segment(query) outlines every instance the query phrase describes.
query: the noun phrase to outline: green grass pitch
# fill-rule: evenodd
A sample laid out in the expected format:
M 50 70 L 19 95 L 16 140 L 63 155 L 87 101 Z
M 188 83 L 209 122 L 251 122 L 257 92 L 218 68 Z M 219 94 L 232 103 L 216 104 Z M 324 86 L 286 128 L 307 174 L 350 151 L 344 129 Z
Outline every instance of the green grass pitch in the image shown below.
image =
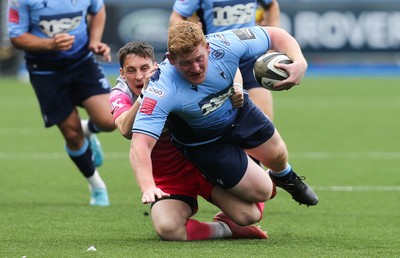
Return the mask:
M 22 83 L 13 78 L 1 78 L 0 82 L 3 92 L 0 97 L 1 116 L 0 137 L 0 257 L 234 257 L 400 257 L 400 78 L 310 78 L 306 77 L 301 86 L 285 92 L 274 92 L 275 124 L 288 145 L 291 166 L 318 192 L 320 203 L 314 207 L 298 206 L 285 191 L 279 190 L 276 198 L 266 204 L 266 213 L 259 225 L 268 231 L 270 239 L 266 241 L 248 240 L 218 240 L 195 242 L 161 242 L 153 229 L 150 217 L 145 215 L 150 207 L 140 204 L 140 194 L 128 162 L 129 141 L 122 138 L 117 131 L 99 136 L 105 151 L 106 159 L 100 171 L 108 186 L 112 206 L 105 208 L 90 207 L 87 183 L 64 153 L 64 143 L 56 128 L 44 129 L 33 90 L 28 83 Z M 215 207 L 201 200 L 197 219 L 209 222 L 217 211 Z M 97 247 L 96 253 L 86 251 L 91 246 Z

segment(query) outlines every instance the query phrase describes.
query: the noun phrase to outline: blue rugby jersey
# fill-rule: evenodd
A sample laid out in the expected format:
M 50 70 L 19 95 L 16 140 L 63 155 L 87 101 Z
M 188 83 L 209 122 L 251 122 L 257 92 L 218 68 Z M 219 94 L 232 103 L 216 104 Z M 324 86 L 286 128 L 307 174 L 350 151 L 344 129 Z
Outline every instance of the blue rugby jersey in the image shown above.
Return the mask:
M 184 17 L 191 17 L 196 11 L 200 20 L 203 24 L 204 28 L 206 34 L 244 27 L 250 27 L 255 26 L 255 17 L 257 5 L 257 2 L 261 2 L 269 5 L 273 0 L 176 0 L 172 9 Z
M 265 53 L 270 48 L 270 39 L 268 33 L 261 27 L 251 27 L 222 32 L 208 35 L 207 39 L 211 49 L 208 64 L 208 68 L 205 81 L 198 85 L 193 85 L 184 79 L 176 69 L 166 60 L 160 64 L 159 70 L 152 78 L 147 89 L 144 93 L 144 97 L 133 127 L 133 132 L 146 134 L 158 139 L 167 120 L 173 137 L 179 142 L 185 145 L 197 145 L 216 140 L 226 131 L 230 129 L 235 120 L 238 110 L 232 107 L 229 90 L 233 84 L 234 78 L 239 62 L 246 62 L 254 57 Z
M 67 51 L 41 52 L 25 52 L 25 56 L 27 60 L 33 60 L 39 64 L 42 62 L 46 63 L 50 60 L 55 61 L 59 60 L 61 62 L 68 59 L 78 59 L 83 57 L 90 52 L 87 47 L 89 38 L 86 17 L 87 14 L 96 14 L 104 5 L 103 0 L 14 0 L 9 1 L 8 16 L 8 31 L 11 38 L 17 37 L 25 33 L 30 33 L 39 37 L 46 38 L 51 38 L 58 33 L 67 33 L 71 35 L 75 35 L 75 41 L 72 48 Z

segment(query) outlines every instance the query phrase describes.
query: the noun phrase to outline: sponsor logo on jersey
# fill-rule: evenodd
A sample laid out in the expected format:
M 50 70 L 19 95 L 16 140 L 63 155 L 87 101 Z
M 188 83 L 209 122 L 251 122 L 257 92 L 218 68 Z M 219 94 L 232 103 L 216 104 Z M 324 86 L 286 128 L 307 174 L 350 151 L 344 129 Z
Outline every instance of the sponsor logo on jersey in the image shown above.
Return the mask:
M 151 115 L 157 103 L 157 101 L 153 99 L 146 97 L 144 98 L 139 111 L 142 113 L 149 115 Z
M 218 39 L 225 45 L 229 46 L 230 44 L 230 43 L 225 37 L 223 34 L 217 33 L 218 34 L 214 34 L 214 37 Z
M 255 1 L 246 1 L 249 3 L 242 3 L 245 1 L 239 1 L 235 0 L 227 3 L 224 1 L 221 3 L 215 2 L 213 8 L 213 12 L 214 16 L 213 23 L 216 26 L 229 26 L 235 24 L 243 24 L 248 23 L 253 21 L 256 7 Z
M 43 33 L 46 35 L 51 38 L 58 33 L 68 32 L 78 27 L 81 22 L 83 18 L 83 14 L 82 11 L 78 11 L 80 12 L 70 13 L 60 15 L 40 16 L 40 19 L 39 24 Z
M 123 101 L 122 100 L 121 98 L 117 98 L 116 100 L 111 103 L 112 114 L 113 113 L 115 113 L 115 111 L 123 107 L 125 105 L 119 102 Z
M 9 8 L 9 17 L 8 21 L 14 23 L 18 24 L 19 22 L 19 12 L 16 10 L 12 8 Z
M 206 116 L 212 112 L 216 110 L 222 106 L 226 100 L 228 100 L 231 95 L 230 91 L 230 87 L 229 87 L 224 90 L 216 94 L 214 94 L 202 100 L 199 104 L 200 107 L 204 116 Z
M 153 94 L 160 98 L 161 98 L 165 97 L 165 93 L 163 91 L 156 87 L 149 87 L 144 91 L 147 93 Z
M 217 49 L 219 50 L 214 50 L 211 55 L 213 59 L 218 60 L 222 58 L 225 54 L 225 51 L 221 49 Z
M 254 39 L 256 38 L 253 32 L 248 28 L 240 28 L 242 29 L 238 29 L 231 31 L 241 40 L 245 40 Z

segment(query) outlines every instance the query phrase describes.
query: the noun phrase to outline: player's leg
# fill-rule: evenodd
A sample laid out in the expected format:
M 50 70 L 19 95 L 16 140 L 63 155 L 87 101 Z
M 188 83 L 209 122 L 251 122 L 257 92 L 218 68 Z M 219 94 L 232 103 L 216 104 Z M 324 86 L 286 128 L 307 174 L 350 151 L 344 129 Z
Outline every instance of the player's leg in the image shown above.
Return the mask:
M 268 239 L 268 235 L 260 227 L 253 225 L 255 223 L 261 220 L 263 213 L 264 203 L 258 203 L 250 202 L 236 196 L 229 191 L 218 186 L 215 186 L 212 191 L 211 196 L 212 203 L 221 209 L 223 212 L 219 212 L 214 216 L 213 221 L 222 223 L 228 226 L 232 234 L 230 237 L 237 239 L 239 238 L 254 239 Z
M 264 202 L 270 199 L 273 192 L 273 185 L 270 177 L 267 172 L 252 159 L 246 155 L 248 165 L 242 177 L 238 183 L 228 189 L 228 191 L 245 200 L 252 202 Z
M 82 127 L 86 138 L 90 141 L 90 145 L 94 156 L 94 161 L 96 168 L 102 165 L 104 157 L 102 148 L 101 144 L 96 135 L 96 133 L 103 131 L 111 131 L 115 129 L 115 125 L 113 121 L 111 113 L 111 109 L 108 102 L 109 94 L 101 94 L 99 95 L 95 95 L 90 97 L 83 102 L 83 104 L 90 118 L 89 120 L 82 120 Z
M 72 160 L 84 176 L 88 181 L 91 194 L 90 204 L 97 206 L 109 206 L 109 201 L 106 186 L 99 174 L 98 170 L 95 168 L 89 141 L 83 136 L 83 132 L 81 126 L 80 118 L 76 109 L 74 109 L 72 113 L 65 119 L 58 124 L 57 125 L 63 136 L 66 142 L 66 150 Z
M 151 215 L 154 227 L 157 233 L 162 240 L 181 241 L 188 240 L 188 236 L 186 230 L 186 225 L 187 221 L 192 215 L 192 210 L 190 206 L 186 203 L 180 200 L 172 199 L 158 200 L 151 208 Z
M 93 58 L 88 58 L 79 67 L 81 71 L 78 75 L 77 82 L 74 89 L 74 96 L 78 101 L 81 101 L 94 125 L 93 129 L 99 131 L 112 131 L 116 128 L 111 113 L 111 108 L 109 104 L 109 97 L 111 86 L 98 64 Z
M 301 204 L 312 205 L 316 205 L 318 202 L 318 197 L 310 187 L 301 180 L 303 179 L 296 174 L 288 163 L 288 155 L 286 146 L 279 133 L 276 129 L 272 137 L 260 145 L 255 148 L 246 150 L 246 152 L 262 162 L 266 166 L 269 168 L 269 174 L 276 185 L 284 189 L 290 193 L 293 199 Z
M 236 144 L 221 138 L 221 139 L 206 145 L 198 146 L 195 148 L 180 146 L 187 157 L 213 184 L 218 185 L 230 191 L 239 197 L 248 201 L 255 202 L 263 202 L 269 199 L 273 191 L 272 183 L 268 173 L 262 167 L 258 165 Z
M 113 120 L 111 113 L 111 109 L 109 103 L 109 93 L 105 94 L 101 94 L 92 96 L 86 99 L 83 103 L 83 105 L 87 112 L 90 118 L 92 124 L 89 128 L 92 132 L 96 132 L 103 131 L 108 132 L 113 131 L 116 127 Z
M 230 192 L 230 191 L 219 186 L 215 186 L 205 179 L 198 170 L 194 170 L 191 174 L 195 178 L 196 182 L 191 192 L 196 193 L 203 197 L 206 200 L 214 204 L 222 210 L 223 214 L 219 213 L 214 217 L 214 221 L 221 221 L 226 223 L 231 229 L 233 237 L 248 238 L 257 238 L 264 239 L 267 237 L 264 231 L 259 228 L 251 225 L 261 220 L 264 209 L 264 202 L 258 203 L 247 201 Z M 275 194 L 275 186 L 274 188 L 273 194 Z M 184 185 L 187 185 L 186 180 Z
M 95 167 L 100 167 L 102 164 L 104 159 L 104 155 L 101 143 L 95 134 L 99 131 L 94 124 L 91 119 L 81 119 L 81 124 L 83 133 L 86 139 L 89 141 L 91 150 L 93 155 L 93 159 Z
M 238 142 L 243 149 L 245 149 L 247 154 L 258 160 L 264 165 L 270 169 L 269 173 L 275 184 L 289 192 L 296 201 L 302 204 L 310 205 L 314 205 L 318 203 L 318 198 L 311 188 L 304 183 L 301 178 L 296 175 L 288 163 L 288 152 L 284 142 L 272 123 L 253 102 L 249 101 L 247 96 L 245 95 L 243 106 L 232 131 L 232 134 L 236 142 Z
M 73 86 L 65 83 L 73 80 L 74 73 L 71 71 L 69 72 L 42 75 L 42 74 L 30 73 L 30 80 L 34 89 L 39 102 L 42 115 L 46 127 L 57 125 L 66 142 L 65 148 L 68 154 L 80 171 L 89 182 L 90 186 L 93 190 L 91 200 L 92 205 L 109 205 L 108 197 L 105 185 L 94 166 L 92 158 L 92 152 L 89 146 L 89 141 L 84 138 L 79 117 L 73 97 Z M 92 201 L 93 197 L 96 197 L 94 202 Z
M 183 201 L 175 199 L 164 199 L 156 202 L 152 207 L 151 213 L 153 224 L 157 233 L 162 240 L 173 241 L 187 241 L 202 240 L 222 238 L 237 238 L 260 239 L 266 239 L 268 235 L 256 226 L 239 226 L 223 214 L 217 214 L 214 219 L 214 222 L 202 222 L 189 218 L 195 213 L 189 204 Z
M 196 212 L 192 209 L 197 209 L 188 204 L 185 200 L 172 199 L 164 199 L 158 201 L 152 206 L 151 213 L 153 224 L 157 233 L 162 240 L 175 241 L 185 241 L 202 240 L 220 238 L 228 238 L 232 237 L 232 233 L 228 226 L 225 224 L 217 222 L 202 222 L 189 218 Z
M 171 194 L 169 198 L 158 200 L 152 205 L 151 212 L 153 223 L 156 231 L 162 240 L 180 241 L 189 240 L 201 240 L 225 237 L 229 237 L 230 232 L 229 227 L 223 224 L 215 222 L 201 222 L 190 218 L 197 212 L 198 206 L 197 199 L 197 195 L 200 194 L 206 199 L 210 201 L 213 185 L 206 180 L 194 166 L 185 159 L 182 159 L 181 166 L 175 172 L 168 170 L 168 166 L 163 168 L 160 164 L 155 165 L 154 175 L 158 187 L 164 191 Z M 169 176 L 164 175 L 169 172 Z M 158 180 L 161 176 L 163 180 Z M 179 155 L 178 157 L 185 158 Z
M 94 156 L 95 166 L 97 167 L 101 165 L 103 161 L 103 153 L 100 142 L 97 138 L 96 133 L 103 131 L 111 131 L 116 128 L 111 115 L 111 108 L 109 104 L 109 94 L 111 86 L 100 68 L 93 58 L 87 58 L 79 67 L 79 73 L 75 74 L 77 84 L 72 88 L 73 95 L 77 105 L 82 105 L 86 110 L 89 116 L 89 120 L 87 123 L 83 120 L 82 125 L 86 138 L 90 141 L 90 145 Z
M 246 153 L 252 156 L 258 160 L 264 165 L 271 169 L 273 171 L 280 171 L 284 170 L 287 166 L 288 160 L 288 154 L 286 146 L 278 131 L 276 129 L 271 137 L 266 141 L 258 146 L 250 149 L 246 149 Z
M 247 201 L 230 192 L 230 191 L 219 186 L 215 186 L 211 194 L 211 199 L 212 203 L 218 207 L 230 218 L 237 224 L 242 226 L 249 225 L 256 223 L 260 221 L 263 215 L 263 203 L 258 203 Z

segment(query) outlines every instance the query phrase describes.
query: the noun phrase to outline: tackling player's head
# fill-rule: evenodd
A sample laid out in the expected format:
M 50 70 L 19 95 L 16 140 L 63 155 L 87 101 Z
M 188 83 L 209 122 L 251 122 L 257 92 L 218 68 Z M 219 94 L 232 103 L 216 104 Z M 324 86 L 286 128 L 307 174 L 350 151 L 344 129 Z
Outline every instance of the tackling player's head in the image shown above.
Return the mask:
M 120 76 L 125 79 L 128 85 L 131 89 L 135 95 L 139 95 L 146 81 L 146 75 L 154 65 L 155 61 L 155 56 L 154 51 L 152 46 L 145 42 L 129 42 L 119 50 L 118 55 L 119 60 L 120 64 Z
M 192 84 L 199 84 L 205 80 L 208 63 L 208 56 L 210 52 L 210 48 L 205 36 L 200 26 L 194 23 L 185 21 L 181 21 L 169 29 L 168 40 L 168 48 L 167 57 L 171 64 L 175 66 L 182 76 Z

